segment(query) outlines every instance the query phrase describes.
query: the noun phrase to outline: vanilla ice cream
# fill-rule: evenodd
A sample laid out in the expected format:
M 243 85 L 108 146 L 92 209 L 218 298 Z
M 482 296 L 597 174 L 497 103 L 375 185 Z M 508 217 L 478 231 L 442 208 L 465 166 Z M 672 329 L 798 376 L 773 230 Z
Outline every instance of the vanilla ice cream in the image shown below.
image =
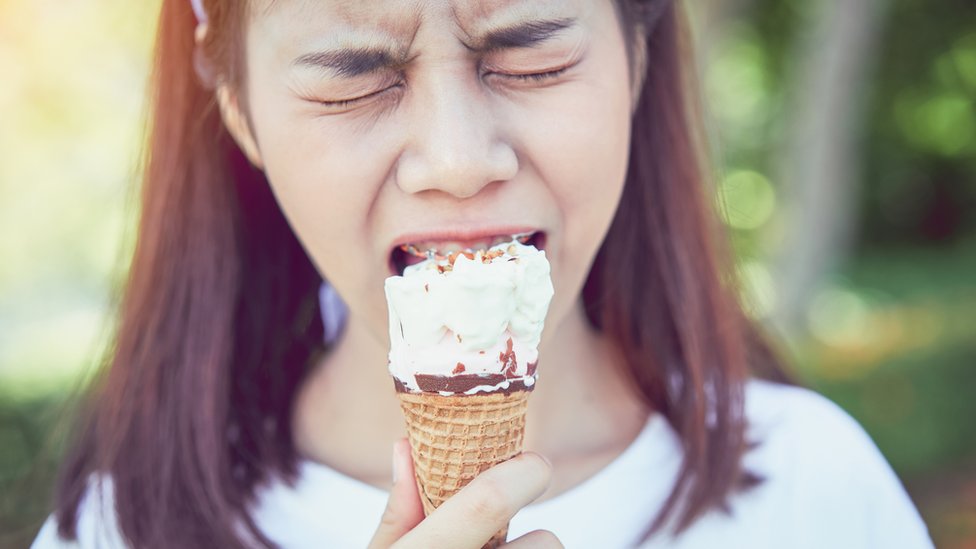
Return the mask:
M 545 318 L 553 293 L 549 264 L 543 251 L 517 241 L 497 245 L 483 251 L 455 254 L 452 259 L 429 259 L 406 268 L 403 275 L 386 278 L 385 289 L 389 311 L 390 343 L 389 370 L 401 392 L 435 392 L 445 395 L 530 389 L 535 384 L 538 347 Z

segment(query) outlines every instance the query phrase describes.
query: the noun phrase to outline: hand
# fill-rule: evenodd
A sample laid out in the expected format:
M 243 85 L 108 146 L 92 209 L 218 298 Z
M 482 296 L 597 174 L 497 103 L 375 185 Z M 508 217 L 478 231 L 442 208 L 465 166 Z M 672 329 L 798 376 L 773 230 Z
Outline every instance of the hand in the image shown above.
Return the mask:
M 393 446 L 394 484 L 380 524 L 369 545 L 369 549 L 393 549 L 436 548 L 479 549 L 499 530 L 505 526 L 518 510 L 532 502 L 544 492 L 550 482 L 551 466 L 536 453 L 524 453 L 483 472 L 462 489 L 425 518 L 414 474 L 409 445 L 406 439 L 402 439 Z M 505 548 L 559 548 L 563 547 L 553 533 L 542 530 L 536 530 L 506 544 Z

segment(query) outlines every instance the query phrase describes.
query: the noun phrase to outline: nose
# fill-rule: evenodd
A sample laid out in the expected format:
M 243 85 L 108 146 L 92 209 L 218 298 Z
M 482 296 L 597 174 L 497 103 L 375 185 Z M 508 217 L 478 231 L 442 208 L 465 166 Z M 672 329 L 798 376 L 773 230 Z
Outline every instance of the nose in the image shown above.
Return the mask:
M 478 82 L 446 74 L 439 77 L 431 78 L 421 86 L 415 87 L 407 140 L 396 165 L 396 178 L 399 188 L 409 193 L 438 190 L 462 199 L 473 196 L 490 183 L 512 179 L 518 170 L 517 155 L 502 133 L 502 120 L 492 106 L 492 97 L 485 93 Z

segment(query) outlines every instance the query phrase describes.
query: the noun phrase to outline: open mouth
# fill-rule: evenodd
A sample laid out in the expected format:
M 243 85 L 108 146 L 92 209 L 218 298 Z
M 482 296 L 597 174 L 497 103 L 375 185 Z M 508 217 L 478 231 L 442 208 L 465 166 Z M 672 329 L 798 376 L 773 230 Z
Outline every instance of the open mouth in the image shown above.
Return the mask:
M 538 249 L 544 249 L 546 238 L 545 231 L 535 231 L 526 233 L 499 235 L 466 241 L 431 241 L 407 243 L 393 249 L 390 254 L 389 261 L 389 268 L 392 274 L 402 276 L 406 267 L 419 263 L 429 258 L 444 259 L 457 252 L 475 252 L 479 250 L 486 250 L 496 245 L 516 240 L 524 244 L 534 246 Z

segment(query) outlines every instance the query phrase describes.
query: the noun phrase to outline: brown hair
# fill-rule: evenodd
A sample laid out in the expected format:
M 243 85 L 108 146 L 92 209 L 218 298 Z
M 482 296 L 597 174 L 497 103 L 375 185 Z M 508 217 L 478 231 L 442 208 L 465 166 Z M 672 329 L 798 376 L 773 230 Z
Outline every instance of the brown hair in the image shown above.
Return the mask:
M 164 0 L 155 52 L 151 128 L 145 164 L 139 234 L 119 315 L 118 331 L 107 369 L 90 389 L 77 438 L 63 464 L 56 495 L 60 535 L 75 538 L 78 507 L 93 474 L 111 478 L 120 530 L 134 547 L 241 547 L 241 535 L 273 547 L 247 514 L 258 484 L 273 472 L 294 481 L 299 460 L 290 433 L 292 399 L 324 344 L 317 293 L 321 279 L 278 208 L 263 174 L 252 167 L 225 131 L 211 93 L 199 83 L 194 70 L 194 18 L 188 0 Z M 722 505 L 735 489 L 758 481 L 740 469 L 744 451 L 743 386 L 751 364 L 769 377 L 783 377 L 756 327 L 744 316 L 729 281 L 720 278 L 730 265 L 711 212 L 697 137 L 681 15 L 669 1 L 618 1 L 627 36 L 644 31 L 648 45 L 646 79 L 633 121 L 630 163 L 622 201 L 584 287 L 583 297 L 590 320 L 617 343 L 629 360 L 627 372 L 639 394 L 668 420 L 684 444 L 684 462 L 670 498 L 647 531 L 649 535 L 673 519 L 679 532 L 705 512 Z M 241 42 L 247 2 L 206 1 L 211 30 L 202 53 L 233 82 L 242 82 Z

